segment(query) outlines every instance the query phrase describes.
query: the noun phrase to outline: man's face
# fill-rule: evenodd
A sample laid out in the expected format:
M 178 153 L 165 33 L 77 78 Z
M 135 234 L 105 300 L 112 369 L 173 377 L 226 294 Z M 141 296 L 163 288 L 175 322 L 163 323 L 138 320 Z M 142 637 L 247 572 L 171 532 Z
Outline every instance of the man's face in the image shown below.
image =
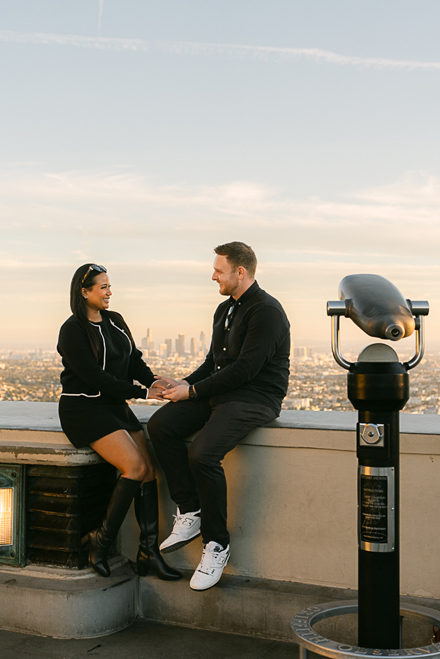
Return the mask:
M 211 279 L 219 284 L 219 294 L 226 296 L 233 296 L 238 289 L 239 283 L 240 281 L 238 273 L 238 268 L 237 270 L 232 267 L 225 256 L 216 255 L 214 262 L 214 271 Z

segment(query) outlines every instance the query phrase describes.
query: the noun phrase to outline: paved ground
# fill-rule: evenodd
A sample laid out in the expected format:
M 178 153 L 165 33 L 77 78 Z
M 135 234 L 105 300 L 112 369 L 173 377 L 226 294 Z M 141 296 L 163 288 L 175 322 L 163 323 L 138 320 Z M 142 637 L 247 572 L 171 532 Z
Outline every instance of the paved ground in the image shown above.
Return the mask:
M 72 659 L 94 657 L 105 659 L 298 659 L 298 646 L 294 644 L 223 633 L 205 631 L 160 624 L 152 621 L 139 620 L 129 628 L 113 635 L 91 639 L 67 640 L 48 638 L 0 630 L 0 659 Z

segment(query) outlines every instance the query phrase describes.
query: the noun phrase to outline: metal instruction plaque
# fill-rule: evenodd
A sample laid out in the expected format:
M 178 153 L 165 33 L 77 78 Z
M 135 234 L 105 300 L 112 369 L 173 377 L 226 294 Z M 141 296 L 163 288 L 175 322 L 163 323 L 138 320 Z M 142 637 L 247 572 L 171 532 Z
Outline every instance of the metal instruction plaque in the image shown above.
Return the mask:
M 358 519 L 359 527 L 359 545 L 362 550 L 374 552 L 394 552 L 395 532 L 395 473 L 393 467 L 371 467 L 359 465 L 359 491 L 358 495 L 359 509 Z

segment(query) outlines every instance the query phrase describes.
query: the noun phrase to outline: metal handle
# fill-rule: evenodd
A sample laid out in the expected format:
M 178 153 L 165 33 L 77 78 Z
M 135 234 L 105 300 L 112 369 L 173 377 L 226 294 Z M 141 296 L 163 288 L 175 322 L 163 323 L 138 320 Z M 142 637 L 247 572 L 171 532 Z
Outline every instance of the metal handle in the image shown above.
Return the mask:
M 342 367 L 349 370 L 352 365 L 352 363 L 346 360 L 342 355 L 340 351 L 339 344 L 340 316 L 346 316 L 349 302 L 349 300 L 343 300 L 341 301 L 331 301 L 327 302 L 327 315 L 331 316 L 331 325 L 332 329 L 331 338 L 331 343 L 332 351 L 335 361 Z
M 347 311 L 349 306 L 350 300 L 343 300 L 341 301 L 331 301 L 327 302 L 327 315 L 331 317 L 332 326 L 331 339 L 332 354 L 336 362 L 344 369 L 349 370 L 354 364 L 344 358 L 340 350 L 340 316 L 347 316 Z M 423 358 L 425 345 L 424 324 L 424 316 L 429 315 L 429 303 L 426 301 L 416 301 L 406 300 L 415 319 L 416 352 L 411 359 L 404 363 L 405 369 L 410 370 L 419 364 Z
M 423 316 L 416 316 L 416 327 L 415 331 L 416 341 L 416 350 L 415 354 L 411 359 L 404 363 L 405 368 L 409 370 L 413 368 L 419 364 L 423 358 L 425 345 L 424 326 L 424 320 Z

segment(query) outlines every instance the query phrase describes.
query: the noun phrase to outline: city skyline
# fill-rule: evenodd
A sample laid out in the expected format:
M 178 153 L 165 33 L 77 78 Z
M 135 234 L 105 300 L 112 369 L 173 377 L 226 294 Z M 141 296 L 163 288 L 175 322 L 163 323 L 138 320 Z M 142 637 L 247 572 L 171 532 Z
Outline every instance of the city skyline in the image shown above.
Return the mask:
M 353 407 L 347 397 L 347 372 L 338 366 L 329 354 L 320 354 L 303 347 L 292 361 L 287 394 L 282 403 L 282 409 L 297 409 L 334 411 L 349 410 Z M 17 353 L 7 355 L 0 353 L 0 400 L 46 402 L 57 402 L 60 394 L 60 379 L 61 361 L 59 355 L 40 353 L 23 354 Z M 403 413 L 420 414 L 440 414 L 440 356 L 436 355 L 422 361 L 421 365 L 411 374 L 410 397 Z M 198 361 L 187 352 L 184 356 L 175 354 L 169 357 L 155 355 L 148 360 L 154 372 L 179 380 L 197 367 Z M 147 401 L 136 401 L 136 404 L 157 404 L 156 399 Z
M 107 266 L 114 290 L 111 308 L 122 313 L 139 343 L 147 326 L 159 337 L 210 335 L 213 312 L 222 299 L 211 279 L 214 246 L 237 239 L 252 245 L 258 257 L 257 281 L 284 305 L 297 345 L 330 345 L 330 322 L 325 313 L 326 301 L 337 299 L 338 284 L 346 274 L 375 273 L 390 279 L 406 298 L 429 301 L 431 310 L 426 322 L 427 351 L 440 349 L 440 268 L 438 257 L 440 246 L 440 137 L 437 114 L 440 92 L 440 46 L 437 34 L 440 7 L 435 0 L 368 0 L 327 2 L 323 0 L 237 0 L 207 3 L 203 0 L 128 0 L 124 3 L 101 0 L 46 0 L 42 3 L 20 0 L 3 4 L 0 37 L 0 77 L 4 97 L 0 163 L 0 254 L 2 327 L 0 346 L 55 348 L 59 327 L 69 315 L 69 286 L 73 271 L 88 260 Z M 350 349 L 372 341 L 347 324 L 343 325 L 343 345 Z M 412 337 L 392 347 L 411 353 L 414 341 Z

